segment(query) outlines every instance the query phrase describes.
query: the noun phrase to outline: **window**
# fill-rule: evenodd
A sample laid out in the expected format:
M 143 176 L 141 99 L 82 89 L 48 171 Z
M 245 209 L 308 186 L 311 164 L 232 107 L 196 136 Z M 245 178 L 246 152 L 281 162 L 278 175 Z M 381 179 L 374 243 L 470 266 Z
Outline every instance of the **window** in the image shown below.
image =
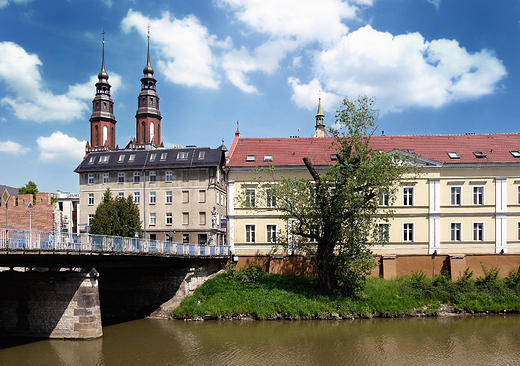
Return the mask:
M 150 192 L 149 199 L 149 204 L 154 205 L 156 202 L 156 192 Z
M 119 155 L 118 162 L 119 163 L 123 163 L 124 161 L 125 155 L 123 154 L 121 155 Z
M 337 161 L 338 159 L 338 155 L 336 154 L 331 154 L 330 156 L 330 160 L 333 161 Z
M 173 181 L 173 178 L 172 171 L 166 171 L 165 176 L 165 181 L 169 183 Z
M 109 161 L 109 157 L 108 155 L 104 155 L 100 157 L 99 162 L 100 163 L 108 163 Z
M 187 160 L 188 158 L 188 152 L 178 152 L 177 155 L 177 159 L 180 160 Z
M 108 184 L 109 182 L 109 173 L 103 173 L 103 184 Z
M 183 182 L 189 182 L 189 171 L 185 170 L 181 172 L 183 173 L 182 174 Z
M 89 163 L 87 164 L 93 164 L 95 161 L 95 157 L 93 156 L 91 156 L 89 160 Z
M 182 234 L 182 242 L 185 243 L 189 243 L 189 234 Z
M 206 170 L 200 170 L 198 176 L 199 174 L 199 181 L 202 182 L 206 180 L 207 174 Z
M 94 174 L 88 174 L 88 185 L 93 185 L 94 183 Z
M 404 187 L 403 190 L 403 205 L 406 206 L 413 206 L 413 198 L 414 188 L 412 187 Z
M 246 188 L 245 191 L 245 201 L 247 206 L 252 207 L 256 207 L 256 190 L 253 188 Z
M 205 203 L 206 201 L 206 191 L 204 190 L 199 190 L 199 203 Z
M 160 160 L 161 161 L 165 161 L 167 157 L 167 153 L 161 153 Z
M 122 182 L 123 184 L 125 180 L 124 177 L 125 179 L 125 174 L 123 173 L 118 173 L 118 183 L 122 184 Z
M 166 213 L 166 225 L 172 225 L 173 221 L 172 213 L 171 212 L 167 212 L 169 213 Z
M 200 160 L 204 159 L 205 155 L 205 151 L 199 151 L 198 159 Z
M 206 212 L 199 212 L 199 224 L 202 225 L 206 225 Z
M 182 202 L 185 203 L 189 203 L 189 191 L 182 191 Z
M 134 203 L 136 204 L 140 204 L 140 192 L 134 192 Z
M 511 155 L 516 158 L 520 158 L 520 151 L 510 151 Z
M 484 228 L 484 224 L 482 223 L 473 223 L 473 240 L 476 241 L 483 241 L 484 239 L 484 234 L 483 230 Z
M 461 223 L 451 223 L 450 236 L 451 241 L 461 241 Z
M 473 151 L 474 156 L 478 159 L 481 159 L 486 158 L 486 154 L 482 152 L 478 151 L 474 152 Z
M 140 172 L 134 172 L 134 177 L 133 182 L 136 183 L 140 183 Z
M 94 214 L 89 214 L 88 217 L 88 224 L 90 227 L 93 218 L 94 216 Z
M 380 196 L 379 205 L 380 206 L 389 206 L 389 194 L 386 192 L 382 192 Z
M 460 157 L 457 152 L 449 152 L 447 153 L 450 159 L 460 159 Z
M 414 224 L 412 223 L 404 223 L 403 226 L 403 241 L 406 242 L 413 242 L 414 240 Z
M 390 241 L 389 238 L 389 234 L 390 224 L 388 223 L 379 223 L 378 226 L 378 237 L 379 241 L 383 243 L 387 243 Z
M 118 198 L 124 198 L 124 192 L 118 192 Z
M 150 171 L 149 176 L 149 182 L 153 183 L 156 182 L 156 172 L 154 171 Z
M 264 160 L 262 161 L 267 162 L 273 162 L 273 155 L 264 155 Z
M 89 206 L 94 205 L 94 195 L 93 193 L 89 193 L 88 196 L 88 204 Z
M 246 162 L 255 162 L 256 160 L 256 155 L 247 155 L 246 158 Z
M 155 153 L 152 153 L 149 158 L 149 161 L 155 161 L 156 155 Z
M 520 240 L 520 222 L 518 222 L 517 225 L 517 240 Z
M 165 203 L 168 204 L 172 204 L 172 191 L 166 191 L 166 198 Z
M 450 199 L 451 205 L 455 205 L 460 206 L 461 204 L 461 187 L 451 187 L 451 196 L 450 194 L 451 200 Z
M 517 201 L 518 199 L 517 203 L 520 204 L 520 184 L 517 189 Z
M 182 215 L 182 224 L 184 225 L 188 225 L 189 223 L 189 213 L 187 212 L 183 212 Z
M 255 225 L 245 225 L 245 241 L 249 243 L 254 243 L 256 242 L 255 235 Z
M 149 219 L 149 223 L 151 226 L 155 226 L 156 224 L 156 213 L 150 213 Z
M 198 234 L 198 244 L 201 245 L 206 245 L 207 243 L 207 234 Z
M 476 205 L 483 205 L 484 203 L 484 187 L 473 187 L 473 204 Z
M 129 157 L 129 160 L 127 161 L 132 162 L 135 160 L 135 154 L 131 154 Z
M 271 208 L 276 207 L 276 199 L 275 192 L 273 188 L 270 188 L 266 190 L 266 207 Z
M 266 228 L 266 242 L 269 243 L 273 243 L 277 242 L 277 225 L 267 225 Z

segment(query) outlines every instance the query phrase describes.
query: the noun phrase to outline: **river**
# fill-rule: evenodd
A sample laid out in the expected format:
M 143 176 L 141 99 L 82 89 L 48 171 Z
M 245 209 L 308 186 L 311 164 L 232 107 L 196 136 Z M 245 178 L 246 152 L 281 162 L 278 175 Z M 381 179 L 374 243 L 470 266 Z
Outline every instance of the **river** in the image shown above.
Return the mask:
M 162 365 L 304 365 L 496 365 L 520 365 L 520 316 L 515 315 L 388 319 L 368 319 L 341 321 L 219 321 L 190 322 L 143 319 L 104 327 L 104 337 L 88 341 L 54 340 L 41 340 L 17 342 L 0 338 L 0 366 L 59 365 L 69 366 Z

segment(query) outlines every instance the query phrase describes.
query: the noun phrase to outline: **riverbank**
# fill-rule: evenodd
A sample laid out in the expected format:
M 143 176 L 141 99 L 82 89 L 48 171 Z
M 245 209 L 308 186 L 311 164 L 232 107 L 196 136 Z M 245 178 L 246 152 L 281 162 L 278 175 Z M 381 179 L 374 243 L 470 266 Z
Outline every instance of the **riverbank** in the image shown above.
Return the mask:
M 243 271 L 233 271 L 222 274 L 208 281 L 196 290 L 193 295 L 185 299 L 172 314 L 172 318 L 201 320 L 218 319 L 250 319 L 263 320 L 286 319 L 341 319 L 385 317 L 433 316 L 472 313 L 517 313 L 520 309 L 520 275 L 518 271 L 513 272 L 506 278 L 498 278 L 498 270 L 485 270 L 485 276 L 474 279 L 470 271 L 463 272 L 458 281 L 451 281 L 448 276 L 439 275 L 432 278 L 427 277 L 421 272 L 416 272 L 411 276 L 390 280 L 369 277 L 366 288 L 354 298 L 347 298 L 336 296 L 323 296 L 320 292 L 316 279 L 303 277 L 278 275 L 261 272 L 257 269 L 248 269 Z

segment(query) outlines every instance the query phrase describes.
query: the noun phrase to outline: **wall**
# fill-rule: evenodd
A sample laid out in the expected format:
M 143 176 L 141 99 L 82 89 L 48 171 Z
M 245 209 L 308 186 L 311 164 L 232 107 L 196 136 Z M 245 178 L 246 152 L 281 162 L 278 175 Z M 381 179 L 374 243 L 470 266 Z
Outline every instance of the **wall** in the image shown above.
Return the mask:
M 11 196 L 8 202 L 7 214 L 8 216 L 8 228 L 12 229 L 29 230 L 31 225 L 33 230 L 50 231 L 54 231 L 54 217 L 55 205 L 51 203 L 51 193 L 36 193 L 36 200 L 31 214 L 30 215 L 27 206 L 33 199 L 32 194 L 22 194 L 18 195 L 18 205 L 15 205 L 17 197 Z M 6 214 L 5 205 L 0 200 L 0 227 L 4 229 L 6 220 Z

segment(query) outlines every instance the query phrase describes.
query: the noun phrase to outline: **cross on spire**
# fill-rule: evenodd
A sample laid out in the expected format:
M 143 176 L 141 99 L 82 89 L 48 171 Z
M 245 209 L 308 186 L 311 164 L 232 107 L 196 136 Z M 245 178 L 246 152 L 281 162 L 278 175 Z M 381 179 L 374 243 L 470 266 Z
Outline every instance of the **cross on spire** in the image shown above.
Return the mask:
M 104 45 L 105 42 L 105 35 L 106 33 L 103 29 L 102 34 L 102 39 Z

